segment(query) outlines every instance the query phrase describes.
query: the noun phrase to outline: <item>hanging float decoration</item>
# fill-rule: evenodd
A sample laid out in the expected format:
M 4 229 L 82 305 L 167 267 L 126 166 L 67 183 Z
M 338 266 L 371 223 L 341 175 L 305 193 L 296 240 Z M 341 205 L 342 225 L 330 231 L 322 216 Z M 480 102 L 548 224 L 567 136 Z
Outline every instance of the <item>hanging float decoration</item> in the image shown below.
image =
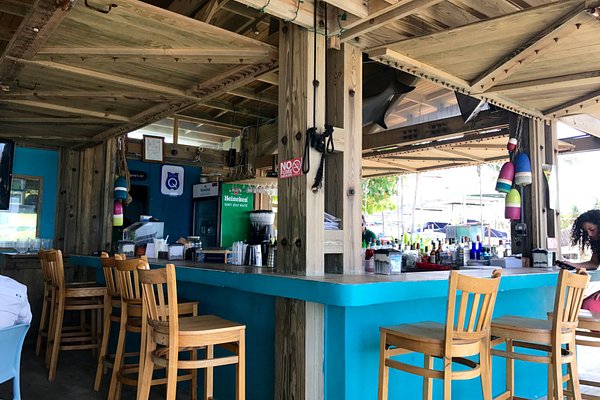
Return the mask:
M 514 164 L 509 161 L 504 163 L 500 171 L 497 181 L 495 190 L 499 192 L 505 193 L 509 193 L 512 187 L 515 169 Z
M 526 186 L 532 183 L 532 170 L 530 161 L 528 156 L 524 153 L 520 153 L 516 155 L 514 163 L 515 167 L 514 180 L 515 185 L 522 186 Z
M 521 198 L 520 194 L 518 190 L 513 188 L 507 195 L 505 199 L 505 218 L 512 220 L 520 220 L 521 214 Z

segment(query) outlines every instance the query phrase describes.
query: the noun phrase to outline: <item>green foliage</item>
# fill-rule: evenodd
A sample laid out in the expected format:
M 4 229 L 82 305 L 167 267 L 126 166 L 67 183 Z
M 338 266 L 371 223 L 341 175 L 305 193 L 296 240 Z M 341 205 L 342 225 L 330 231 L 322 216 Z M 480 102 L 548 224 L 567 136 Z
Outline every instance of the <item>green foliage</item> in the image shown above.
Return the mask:
M 393 176 L 391 177 L 380 177 L 365 179 L 362 181 L 363 197 L 363 205 L 362 210 L 364 214 L 370 215 L 379 212 L 396 209 L 396 204 L 393 203 L 390 198 L 397 194 L 397 186 L 398 176 Z

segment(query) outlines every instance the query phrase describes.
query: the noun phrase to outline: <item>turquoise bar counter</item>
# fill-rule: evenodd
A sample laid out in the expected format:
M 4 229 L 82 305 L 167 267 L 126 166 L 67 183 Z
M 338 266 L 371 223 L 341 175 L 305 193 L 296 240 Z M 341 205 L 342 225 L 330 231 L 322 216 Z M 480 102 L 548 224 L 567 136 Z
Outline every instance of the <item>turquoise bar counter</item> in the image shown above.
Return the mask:
M 368 400 L 377 398 L 379 327 L 401 323 L 427 320 L 443 322 L 445 318 L 448 272 L 431 272 L 409 273 L 392 276 L 370 275 L 327 275 L 320 277 L 288 276 L 268 270 L 249 267 L 195 263 L 176 260 L 179 296 L 188 300 L 198 300 L 201 314 L 215 314 L 247 325 L 247 399 L 265 400 L 274 398 L 275 306 L 275 297 L 284 297 L 323 304 L 325 309 L 324 356 L 325 400 Z M 543 318 L 553 305 L 557 271 L 524 268 L 504 270 L 494 316 L 509 314 Z M 546 368 L 542 365 L 516 362 L 516 394 L 521 397 L 537 398 L 546 395 Z M 408 374 L 392 371 L 390 375 L 390 399 L 419 399 L 423 380 Z M 215 399 L 233 399 L 235 389 L 232 384 L 234 369 L 226 367 L 215 370 Z M 476 400 L 482 398 L 479 379 L 452 383 L 454 399 Z M 495 396 L 504 388 L 504 361 L 494 357 L 493 366 L 493 386 Z M 103 280 L 98 257 L 71 255 L 69 264 L 98 268 L 98 278 Z M 490 276 L 492 270 L 467 270 L 460 273 L 483 277 Z M 422 355 L 409 354 L 401 357 L 422 366 Z M 441 399 L 441 382 L 434 384 L 434 399 Z M 165 265 L 165 261 L 151 259 L 151 266 Z M 594 272 L 592 280 L 600 280 L 600 272 Z

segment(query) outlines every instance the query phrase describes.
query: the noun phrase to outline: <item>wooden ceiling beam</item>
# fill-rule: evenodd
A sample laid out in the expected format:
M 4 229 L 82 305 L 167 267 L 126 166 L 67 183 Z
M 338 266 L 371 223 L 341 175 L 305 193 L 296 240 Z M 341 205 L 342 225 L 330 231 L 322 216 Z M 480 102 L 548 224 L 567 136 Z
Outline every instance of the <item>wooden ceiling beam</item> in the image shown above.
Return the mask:
M 204 125 L 234 130 L 239 132 L 241 130 L 241 126 L 230 124 L 225 123 L 211 120 L 211 119 L 200 118 L 184 115 L 186 114 L 176 114 L 175 116 L 179 118 L 180 121 L 186 121 L 196 123 L 200 125 Z
M 567 116 L 559 118 L 559 121 L 573 128 L 593 136 L 600 138 L 600 119 L 586 114 L 579 114 L 577 115 Z
M 0 97 L 0 103 L 13 104 L 39 109 L 62 112 L 67 114 L 78 115 L 122 122 L 130 122 L 129 118 L 127 117 L 107 112 L 102 112 L 58 105 L 43 101 L 17 100 L 8 100 Z
M 0 26 L 0 41 L 4 41 L 9 42 L 12 38 L 16 31 L 12 29 L 11 29 L 7 26 Z
M 379 11 L 369 15 L 362 19 L 353 26 L 341 34 L 341 42 L 346 42 L 377 29 L 389 23 L 406 17 L 412 15 L 443 1 L 441 0 L 401 0 L 396 3 L 388 6 Z
M 325 2 L 329 4 L 356 16 L 360 18 L 366 18 L 369 14 L 368 1 L 360 0 L 325 0 Z
M 2 117 L 0 120 L 0 124 L 9 124 L 13 123 L 20 124 L 79 124 L 83 125 L 94 124 L 104 124 L 119 123 L 122 121 L 108 121 L 104 118 L 93 118 L 71 117 Z
M 140 48 L 118 47 L 95 48 L 83 47 L 47 47 L 38 51 L 38 55 L 56 56 L 59 55 L 72 55 L 80 57 L 78 58 L 89 56 L 102 56 L 112 58 L 130 57 L 141 58 L 163 57 L 174 58 L 182 57 L 209 58 L 220 59 L 229 58 L 232 63 L 239 63 L 241 59 L 248 57 L 276 59 L 278 55 L 275 48 L 261 47 L 249 48 L 242 48 L 233 50 L 229 48 Z
M 202 9 L 195 14 L 194 18 L 209 24 L 213 18 L 220 8 L 222 8 L 224 4 L 228 2 L 228 0 L 209 0 Z
M 382 167 L 377 169 L 387 169 L 389 165 L 389 167 L 393 167 L 400 168 L 405 171 L 414 173 L 417 172 L 417 169 L 402 163 L 400 163 L 393 161 L 389 161 L 386 159 L 371 159 L 367 164 L 363 164 L 363 169 L 368 166 L 369 167 L 373 167 L 377 168 L 378 166 L 372 163 L 377 163 L 382 165 Z
M 520 45 L 472 81 L 471 85 L 476 92 L 484 92 L 501 81 L 507 78 L 520 68 L 529 64 L 557 46 L 566 37 L 574 33 L 579 29 L 584 18 L 591 20 L 585 11 L 585 4 L 578 5 L 540 32 Z
M 25 17 L 31 8 L 32 4 L 28 4 L 24 2 L 16 0 L 2 0 L 0 3 L 0 12 L 21 17 Z
M 134 91 L 85 91 L 71 90 L 33 91 L 22 90 L 14 92 L 1 93 L 0 98 L 18 100 L 33 100 L 58 99 L 58 98 L 67 99 L 77 98 L 89 100 L 130 100 L 141 101 L 160 102 L 167 101 L 175 97 L 162 94 L 155 94 L 150 92 Z
M 82 68 L 50 61 L 32 61 L 8 57 L 8 59 L 20 64 L 28 65 L 37 67 L 41 69 L 49 69 L 67 74 L 74 74 L 85 77 L 92 78 L 145 90 L 156 92 L 178 97 L 195 98 L 184 91 L 176 88 L 169 87 L 162 85 L 124 77 L 97 71 Z
M 61 23 L 77 0 L 36 0 L 4 51 L 0 57 L 0 83 L 12 82 L 18 71 L 22 68 L 22 64 L 14 62 L 14 59 L 23 59 L 30 60 L 43 46 L 55 30 Z
M 236 0 L 237 2 L 260 11 L 273 15 L 285 21 L 293 21 L 293 23 L 309 29 L 313 29 L 314 22 L 313 19 L 313 14 L 314 0 L 306 0 L 302 1 L 294 0 Z
M 253 90 L 246 88 L 240 88 L 226 92 L 229 94 L 248 99 L 263 102 L 274 105 L 278 105 L 278 100 L 277 96 L 257 93 Z
M 452 138 L 456 136 L 472 134 L 482 130 L 503 129 L 508 126 L 508 112 L 492 113 L 488 111 L 480 113 L 477 119 L 466 125 L 461 116 L 457 116 L 435 121 L 426 122 L 411 126 L 387 130 L 379 133 L 363 135 L 363 150 L 369 150 L 394 146 L 404 146 L 416 144 L 428 141 Z
M 480 162 L 484 162 L 486 160 L 483 158 L 474 156 L 474 155 L 464 152 L 451 149 L 435 149 L 435 150 L 440 152 L 449 154 L 463 158 L 465 160 Z
M 562 75 L 519 82 L 509 83 L 500 85 L 496 85 L 487 90 L 489 92 L 506 94 L 517 92 L 515 93 L 523 92 L 526 90 L 551 90 L 586 85 L 593 85 L 600 84 L 600 70 Z
M 200 9 L 203 0 L 172 0 L 167 8 L 170 11 L 186 16 L 191 16 Z
M 80 136 L 68 136 L 57 134 L 50 133 L 41 135 L 35 134 L 31 134 L 31 132 L 18 132 L 19 138 L 17 138 L 17 141 L 26 140 L 40 140 L 45 142 L 52 141 L 60 141 L 82 143 L 88 142 L 89 138 Z M 11 131 L 11 133 L 0 133 L 0 137 L 4 138 L 8 138 L 15 139 L 15 131 Z
M 469 135 L 454 139 L 449 139 L 442 142 L 437 142 L 433 141 L 423 144 L 405 145 L 394 148 L 378 151 L 374 151 L 363 153 L 363 159 L 378 158 L 388 157 L 386 156 L 411 153 L 432 147 L 441 148 L 451 148 L 460 145 L 469 146 L 468 142 L 474 142 L 476 143 L 507 136 L 507 129 L 502 129 L 501 131 Z
M 600 104 L 600 90 L 589 93 L 585 95 L 551 108 L 544 111 L 544 115 L 554 118 L 558 118 L 570 114 L 578 114 L 583 112 L 586 107 L 592 106 Z

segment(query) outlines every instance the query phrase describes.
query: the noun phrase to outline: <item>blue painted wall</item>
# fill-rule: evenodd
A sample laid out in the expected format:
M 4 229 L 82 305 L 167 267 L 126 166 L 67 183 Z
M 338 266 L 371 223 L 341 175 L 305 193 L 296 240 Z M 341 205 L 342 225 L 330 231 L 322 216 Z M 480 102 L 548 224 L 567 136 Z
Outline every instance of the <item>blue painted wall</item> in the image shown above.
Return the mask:
M 25 175 L 37 177 L 41 177 L 43 182 L 41 204 L 41 219 L 39 236 L 43 238 L 54 238 L 56 204 L 57 200 L 59 157 L 59 153 L 55 150 L 38 149 L 22 147 L 17 146 L 15 150 L 15 157 L 13 167 L 13 175 Z
M 148 186 L 148 191 L 149 197 L 148 201 L 149 209 L 149 214 L 165 223 L 165 227 L 164 236 L 169 235 L 169 242 L 174 242 L 181 236 L 186 237 L 192 234 L 192 185 L 199 183 L 201 171 L 200 167 L 184 166 L 184 191 L 182 196 L 173 197 L 161 194 L 160 188 L 161 170 L 162 164 L 158 163 L 147 163 L 136 160 L 128 160 L 128 166 L 130 170 L 138 170 L 146 172 L 147 176 L 146 180 L 132 180 L 131 184 Z

